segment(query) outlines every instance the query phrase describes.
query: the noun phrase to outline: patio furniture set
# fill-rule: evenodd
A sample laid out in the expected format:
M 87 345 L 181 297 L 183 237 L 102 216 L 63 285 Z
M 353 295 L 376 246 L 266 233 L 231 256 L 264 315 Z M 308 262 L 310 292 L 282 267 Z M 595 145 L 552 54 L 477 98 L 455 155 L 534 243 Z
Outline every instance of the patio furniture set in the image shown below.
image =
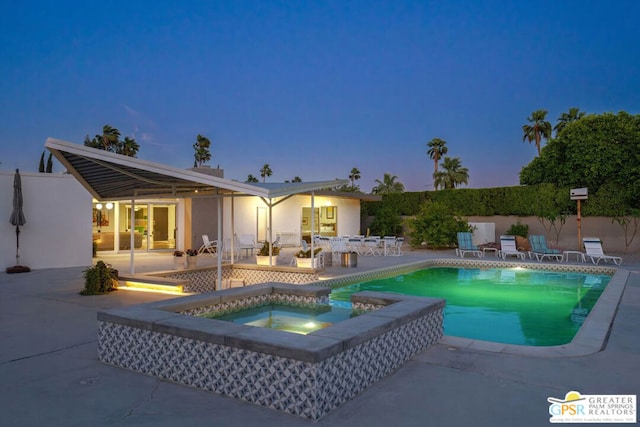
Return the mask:
M 315 240 L 314 244 L 318 247 L 322 247 L 324 251 L 333 254 L 339 254 L 345 252 L 355 252 L 361 256 L 399 256 L 403 255 L 402 247 L 404 242 L 404 238 L 393 236 L 371 236 L 355 235 L 353 236 L 330 237 L 320 236 L 315 236 Z

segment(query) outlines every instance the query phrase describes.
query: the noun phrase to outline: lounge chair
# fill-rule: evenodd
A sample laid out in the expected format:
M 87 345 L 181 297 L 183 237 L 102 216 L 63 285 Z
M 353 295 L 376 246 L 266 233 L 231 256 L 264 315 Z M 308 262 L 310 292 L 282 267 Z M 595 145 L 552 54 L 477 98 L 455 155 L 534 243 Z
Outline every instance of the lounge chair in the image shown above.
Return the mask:
M 600 239 L 591 237 L 584 237 L 583 240 L 584 247 L 586 252 L 585 256 L 590 258 L 594 264 L 598 264 L 600 260 L 604 260 L 606 262 L 612 261 L 616 265 L 620 265 L 622 260 L 621 257 L 607 255 L 603 253 L 602 243 Z
M 470 253 L 482 259 L 483 253 L 477 246 L 473 245 L 472 240 L 472 232 L 458 232 L 457 235 L 458 244 L 458 248 L 456 248 L 456 255 L 464 258 L 466 253 Z
M 538 261 L 543 261 L 545 257 L 550 259 L 554 258 L 558 261 L 562 261 L 563 256 L 558 249 L 552 249 L 547 246 L 546 239 L 544 235 L 529 235 L 529 242 L 531 246 L 531 251 L 529 251 L 529 256 L 531 259 L 534 255 Z
M 206 252 L 215 257 L 215 255 L 216 257 L 218 252 L 217 241 L 210 241 L 210 240 L 207 234 L 203 234 L 202 237 L 203 243 L 200 248 L 199 247 L 198 254 L 200 254 Z
M 515 256 L 525 261 L 525 253 L 517 250 L 516 244 L 516 240 L 515 236 L 506 235 L 502 235 L 500 238 L 500 242 L 501 246 L 500 253 L 501 256 L 505 261 L 507 256 Z

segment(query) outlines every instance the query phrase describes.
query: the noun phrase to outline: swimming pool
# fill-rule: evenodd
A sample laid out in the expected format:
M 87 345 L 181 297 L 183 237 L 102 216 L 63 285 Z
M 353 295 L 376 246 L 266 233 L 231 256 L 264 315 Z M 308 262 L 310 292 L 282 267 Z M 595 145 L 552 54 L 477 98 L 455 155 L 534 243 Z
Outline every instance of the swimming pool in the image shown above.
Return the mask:
M 433 267 L 410 272 L 385 279 L 378 279 L 334 288 L 330 296 L 332 303 L 339 306 L 346 306 L 351 293 L 367 290 L 442 298 L 446 298 L 445 317 L 445 335 L 510 344 L 533 346 L 551 346 L 570 343 L 611 279 L 611 275 L 582 273 L 571 271 L 546 271 L 521 268 L 479 268 Z

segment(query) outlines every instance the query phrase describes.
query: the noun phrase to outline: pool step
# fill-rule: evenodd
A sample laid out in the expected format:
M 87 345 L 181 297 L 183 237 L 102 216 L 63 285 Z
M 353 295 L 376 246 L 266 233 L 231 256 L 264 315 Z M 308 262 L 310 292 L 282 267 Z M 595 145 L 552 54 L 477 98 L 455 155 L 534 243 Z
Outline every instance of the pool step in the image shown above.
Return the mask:
M 176 293 L 180 294 L 184 293 L 184 287 L 188 284 L 188 280 L 154 276 L 148 275 L 124 275 L 120 274 L 118 289 L 123 290 L 135 290 L 153 292 L 163 292 Z

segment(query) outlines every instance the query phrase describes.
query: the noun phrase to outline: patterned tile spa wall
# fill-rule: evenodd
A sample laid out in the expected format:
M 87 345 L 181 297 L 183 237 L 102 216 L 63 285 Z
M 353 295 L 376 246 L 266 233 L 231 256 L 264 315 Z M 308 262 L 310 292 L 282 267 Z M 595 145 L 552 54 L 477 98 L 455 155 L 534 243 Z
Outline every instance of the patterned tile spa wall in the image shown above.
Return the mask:
M 312 420 L 317 420 L 355 396 L 367 387 L 398 368 L 408 359 L 440 340 L 443 334 L 443 300 L 366 292 L 354 297 L 354 303 L 380 309 L 346 320 L 307 335 L 301 335 L 185 315 L 181 311 L 198 311 L 196 305 L 210 306 L 224 300 L 239 299 L 243 288 L 223 291 L 98 313 L 98 356 L 103 362 L 238 399 Z M 277 284 L 252 286 L 252 297 L 259 291 L 285 293 Z M 319 289 L 315 286 L 289 286 L 297 296 L 303 288 Z

